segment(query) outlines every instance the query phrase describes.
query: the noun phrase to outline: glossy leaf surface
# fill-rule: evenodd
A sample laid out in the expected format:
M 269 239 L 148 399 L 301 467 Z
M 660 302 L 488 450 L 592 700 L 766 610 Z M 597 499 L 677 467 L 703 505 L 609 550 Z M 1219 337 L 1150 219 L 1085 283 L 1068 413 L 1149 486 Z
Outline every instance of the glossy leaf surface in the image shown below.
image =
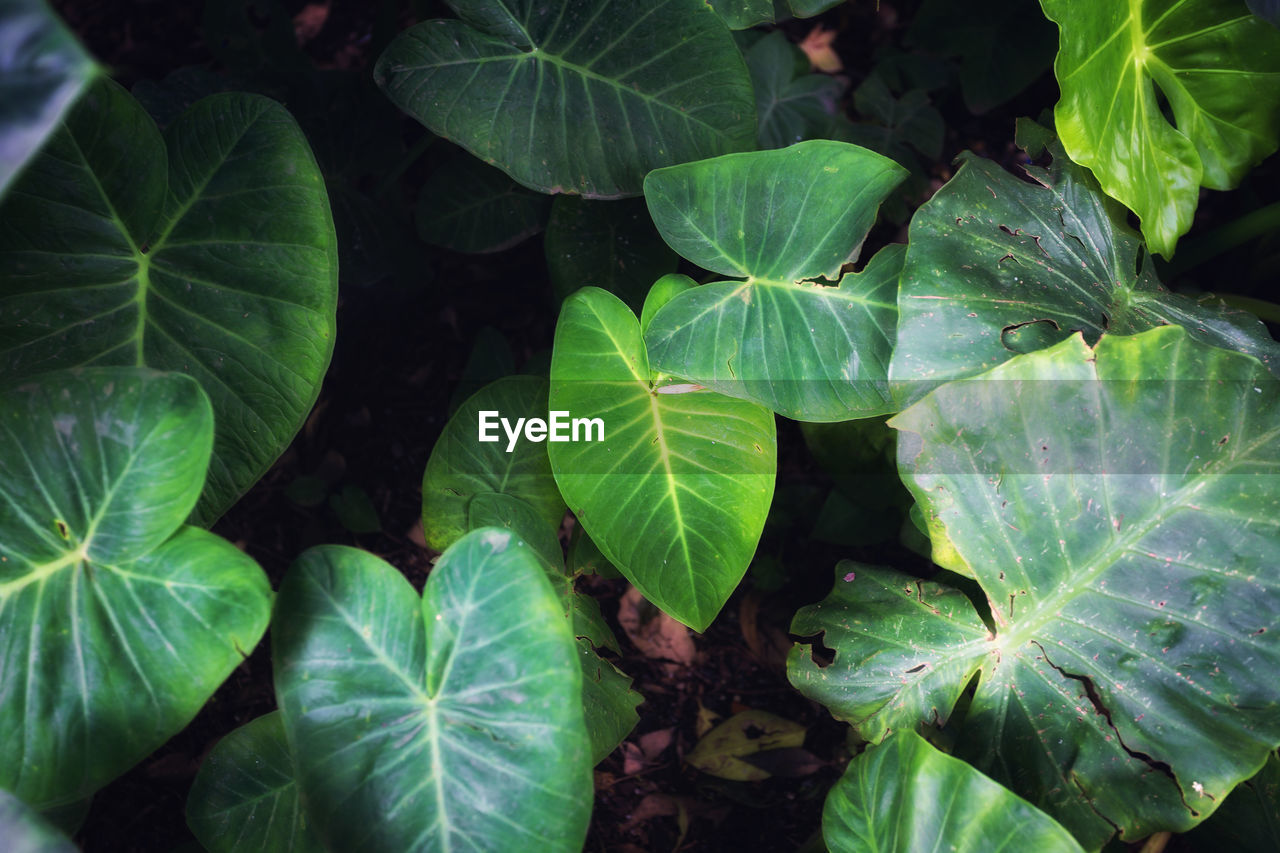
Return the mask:
M 1044 351 L 1018 357 L 975 380 L 946 384 L 890 422 L 900 431 L 899 463 L 912 492 L 930 519 L 936 562 L 975 576 L 989 603 L 995 631 L 990 636 L 963 597 L 885 570 L 860 569 L 853 584 L 840 584 L 823 608 L 808 610 L 798 632 L 835 631 L 836 663 L 821 672 L 803 653 L 792 656 L 793 681 L 824 684 L 820 696 L 869 738 L 920 723 L 945 721 L 970 676 L 981 673 L 960 737 L 962 756 L 1062 822 L 1086 846 L 1100 846 L 1118 828 L 1122 839 L 1137 839 L 1159 829 L 1183 831 L 1212 812 L 1234 785 L 1253 774 L 1280 740 L 1280 693 L 1274 680 L 1256 676 L 1280 666 L 1280 586 L 1275 579 L 1280 502 L 1280 386 L 1253 358 L 1197 343 L 1180 327 L 1169 326 L 1128 337 L 1106 336 L 1092 349 L 1078 335 Z M 857 590 L 873 586 L 903 593 L 897 607 L 881 609 Z M 893 653 L 876 657 L 887 636 Z
M 646 178 L 646 199 L 661 234 L 678 253 L 709 270 L 745 280 L 704 285 L 675 298 L 656 314 L 645 335 L 654 368 L 712 388 L 724 394 L 761 403 L 791 418 L 820 421 L 841 420 L 893 411 L 885 381 L 896 313 L 894 294 L 902 250 L 894 247 L 880 254 L 861 275 L 843 279 L 836 287 L 811 282 L 817 277 L 838 281 L 843 263 L 855 259 L 880 204 L 906 174 L 891 160 L 856 146 L 831 141 L 810 141 L 781 150 L 734 155 L 657 171 Z
M 192 785 L 186 811 L 188 824 L 205 850 L 216 853 L 250 850 L 274 853 L 308 853 L 325 850 L 309 827 L 309 821 L 299 800 L 295 777 L 295 768 L 279 711 L 273 711 L 241 726 L 222 739 L 206 757 Z
M 324 185 L 304 137 L 284 108 L 262 97 L 239 94 L 219 94 L 198 102 L 161 135 L 136 100 L 104 78 L 79 101 L 65 125 L 25 171 L 0 209 L 0 366 L 11 379 L 80 364 L 138 365 L 185 372 L 200 380 L 217 414 L 214 456 L 195 519 L 210 524 L 269 467 L 297 431 L 315 400 L 332 351 L 337 279 L 335 238 Z
M 331 546 L 305 551 L 282 582 L 273 635 L 277 693 L 297 765 L 299 787 L 319 833 L 331 847 L 342 849 L 437 850 L 461 849 L 578 851 L 585 837 L 592 799 L 589 746 L 581 712 L 581 672 L 569 624 L 537 557 L 512 533 L 491 528 L 472 532 L 452 546 L 434 566 L 421 600 L 400 572 L 366 552 Z
M 552 531 L 558 529 L 566 507 L 553 479 L 546 444 L 527 441 L 521 433 L 510 453 L 511 439 L 498 420 L 505 417 L 514 429 L 518 418 L 548 418 L 546 378 L 527 376 L 509 376 L 489 384 L 466 400 L 449 420 L 432 451 L 423 475 L 423 526 L 428 546 L 442 551 L 472 528 L 468 519 L 469 505 L 476 496 L 488 493 L 506 494 L 527 502 Z M 487 432 L 497 440 L 485 443 L 479 440 L 480 412 L 490 412 L 489 420 L 495 425 Z
M 910 244 L 900 285 L 898 338 L 888 373 L 897 393 L 912 401 L 942 381 L 978 373 L 1013 357 L 1052 344 L 1079 330 L 1091 344 L 1104 332 L 1131 334 L 1163 324 L 1183 325 L 1196 340 L 1256 355 L 1270 366 L 1280 365 L 1279 350 L 1259 321 L 1248 313 L 1196 302 L 1166 290 L 1158 280 L 1139 237 L 1125 224 L 1125 210 L 1099 191 L 1091 175 L 1065 158 L 1057 144 L 1049 143 L 1054 156 L 1052 168 L 1025 167 L 1036 184 L 1020 180 L 990 161 L 968 156 L 954 178 L 918 210 L 911 223 Z M 1033 125 L 1020 125 L 1021 132 L 1036 131 Z
M 223 539 L 182 523 L 197 501 L 210 452 L 214 422 L 207 397 L 190 377 L 126 368 L 97 368 L 49 374 L 0 393 L 0 660 L 0 727 L 9 734 L 0 741 L 0 784 L 42 810 L 82 799 L 147 755 L 186 725 L 260 638 L 268 621 L 271 593 L 265 576 L 255 562 Z
M 550 406 L 582 418 L 600 417 L 604 423 L 604 441 L 548 444 L 554 476 L 571 510 L 608 559 L 651 601 L 695 630 L 705 630 L 743 575 L 759 540 L 772 495 L 776 457 L 776 433 L 772 415 L 762 407 L 706 391 L 670 393 L 654 387 L 638 319 L 617 297 L 595 288 L 584 288 L 565 301 L 558 323 L 552 364 Z
M 1280 133 L 1280 32 L 1252 14 L 1241 0 L 1086 0 L 1040 0 L 1046 15 L 1060 26 L 1059 50 L 1054 69 L 1063 95 L 1055 109 L 1055 123 L 1071 158 L 1092 170 L 1104 190 L 1139 215 L 1144 236 L 1154 252 L 1171 258 L 1178 238 L 1190 228 L 1201 186 L 1222 190 L 1235 188 L 1250 168 L 1276 149 Z M 1165 117 L 1165 102 L 1173 120 Z
M 33 157 L 56 127 L 66 111 L 98 72 L 96 65 L 43 0 L 7 0 L 0 8 L 0 198 L 4 194 L 19 171 Z
M 564 192 L 605 199 L 639 194 L 644 174 L 654 168 L 751 148 L 755 140 L 755 112 L 750 81 L 743 60 L 724 24 L 702 0 L 659 0 L 639 5 L 625 0 L 603 0 L 590 4 L 546 2 L 542 0 L 455 0 L 451 4 L 462 20 L 432 20 L 413 26 L 395 39 L 379 59 L 374 76 L 393 102 L 436 133 L 458 143 L 524 185 L 547 193 Z
M 909 729 L 896 734 L 853 759 L 827 797 L 823 811 L 823 837 L 831 853 L 943 849 L 960 853 L 998 853 L 1033 850 L 1049 853 L 1082 853 L 1082 848 L 1058 822 L 964 762 L 943 753 Z

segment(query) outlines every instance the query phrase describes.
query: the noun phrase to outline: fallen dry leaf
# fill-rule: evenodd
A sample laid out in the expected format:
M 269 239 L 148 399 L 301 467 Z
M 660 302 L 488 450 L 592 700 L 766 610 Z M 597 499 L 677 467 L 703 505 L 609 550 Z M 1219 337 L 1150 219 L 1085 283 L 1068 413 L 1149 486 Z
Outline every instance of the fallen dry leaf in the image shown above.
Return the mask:
M 327 2 L 317 2 L 309 3 L 293 17 L 293 22 L 296 40 L 299 45 L 304 45 L 316 36 L 323 28 L 328 18 L 331 5 Z
M 629 587 L 619 601 L 618 621 L 633 645 L 647 658 L 672 661 L 688 667 L 693 663 L 696 651 L 691 630 L 659 610 L 644 598 L 635 587 Z
M 666 728 L 653 731 L 639 737 L 638 742 L 641 751 L 648 762 L 653 763 L 673 742 L 675 728 Z
M 814 69 L 827 73 L 836 73 L 843 69 L 842 61 L 834 49 L 833 42 L 837 34 L 835 30 L 828 30 L 819 25 L 812 29 L 799 46 L 808 57 L 811 65 Z
M 747 756 L 770 750 L 801 748 L 804 742 L 806 727 L 768 712 L 757 710 L 748 710 L 734 716 L 705 735 L 685 758 L 688 764 L 710 775 L 734 781 L 758 781 L 768 778 L 772 774 L 767 770 L 743 759 Z

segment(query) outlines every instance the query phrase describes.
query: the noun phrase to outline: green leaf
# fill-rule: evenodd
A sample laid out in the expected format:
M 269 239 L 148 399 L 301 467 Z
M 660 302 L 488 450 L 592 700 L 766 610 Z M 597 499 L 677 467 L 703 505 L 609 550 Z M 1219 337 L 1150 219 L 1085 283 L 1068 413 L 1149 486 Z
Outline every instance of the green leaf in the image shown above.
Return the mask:
M 1194 339 L 1251 354 L 1280 369 L 1279 351 L 1260 321 L 1245 312 L 1196 303 L 1161 287 L 1139 237 L 1126 226 L 1124 210 L 1100 192 L 1091 176 L 1050 144 L 1054 157 L 1052 168 L 1025 167 L 1035 184 L 1016 178 L 988 160 L 967 156 L 956 176 L 912 217 L 909 248 L 900 283 L 898 337 L 888 372 L 896 394 L 913 401 L 941 382 L 978 373 L 1023 352 L 1047 346 L 1079 330 L 1091 344 L 1104 332 L 1130 334 L 1165 324 L 1183 325 Z M 1035 136 L 1033 124 L 1019 124 L 1020 137 Z M 1027 146 L 1032 157 L 1040 153 L 1035 146 Z
M 353 533 L 360 534 L 380 533 L 382 526 L 379 515 L 367 492 L 359 486 L 349 483 L 344 485 L 340 493 L 330 495 L 327 502 L 344 528 Z
M 549 276 L 558 303 L 582 286 L 598 286 L 619 296 L 633 309 L 639 309 L 650 285 L 661 276 L 675 271 L 679 260 L 655 229 L 643 200 L 633 199 L 608 202 L 586 200 L 571 196 L 557 196 L 553 202 L 544 242 Z
M 7 0 L 0 8 L 0 197 L 4 196 L 13 179 L 42 146 L 74 102 L 98 73 L 98 68 L 43 0 Z
M 146 366 L 185 372 L 197 378 L 213 402 L 217 417 L 214 456 L 195 520 L 210 524 L 273 463 L 301 426 L 315 399 L 332 352 L 336 303 L 336 245 L 324 185 L 305 140 L 285 109 L 262 97 L 239 94 L 214 95 L 195 104 L 161 136 L 152 121 L 123 89 L 104 78 L 79 101 L 66 123 L 24 173 L 0 211 L 0 372 L 14 380 L 52 369 L 90 363 Z
M 1016 358 L 974 380 L 946 384 L 889 422 L 900 431 L 899 460 L 906 481 L 931 521 L 933 539 L 978 580 L 995 624 L 989 640 L 957 596 L 948 609 L 935 604 L 936 590 L 920 594 L 921 604 L 882 613 L 837 585 L 841 608 L 820 620 L 829 632 L 844 623 L 866 626 L 829 645 L 848 658 L 850 700 L 832 708 L 867 736 L 945 718 L 972 673 L 980 674 L 959 741 L 963 757 L 1056 817 L 1087 847 L 1100 847 L 1117 829 L 1129 841 L 1159 830 L 1184 831 L 1213 811 L 1234 786 L 1257 771 L 1280 740 L 1280 687 L 1257 674 L 1280 667 L 1280 585 L 1275 582 L 1280 496 L 1280 386 L 1254 358 L 1197 343 L 1181 327 L 1167 326 L 1129 337 L 1105 336 L 1091 349 L 1078 334 L 1051 348 Z M 872 659 L 872 636 L 894 638 L 895 655 Z
M 431 20 L 410 28 L 394 40 L 376 63 L 375 78 L 394 103 L 432 130 L 507 172 L 519 183 L 546 193 L 568 192 L 595 198 L 613 198 L 639 194 L 645 173 L 659 167 L 751 148 L 755 138 L 755 112 L 750 81 L 743 60 L 724 24 L 702 0 L 658 0 L 640 5 L 624 0 L 550 6 L 528 0 L 454 0 L 451 4 L 463 20 Z
M 644 334 L 654 368 L 732 396 L 757 402 L 796 420 L 843 420 L 895 411 L 885 379 L 896 313 L 895 290 L 902 254 L 901 246 L 879 253 L 862 274 L 845 278 L 835 287 L 811 282 L 814 278 L 839 279 L 842 265 L 856 258 L 879 205 L 906 173 L 889 159 L 843 142 L 809 141 L 782 150 L 733 155 L 656 171 L 646 178 L 646 195 L 654 220 L 667 242 L 687 259 L 717 273 L 744 277 L 745 281 L 713 282 L 673 298 L 654 318 Z
M 231 853 L 242 850 L 269 851 L 273 853 L 300 853 L 323 850 L 300 803 L 295 778 L 295 768 L 280 713 L 273 711 L 237 728 L 219 742 L 204 760 L 194 781 L 187 802 L 187 821 L 193 833 L 209 853 Z
M 712 621 L 745 572 L 762 531 L 773 491 L 777 439 L 772 415 L 761 407 L 709 392 L 670 393 L 654 387 L 637 317 L 617 298 L 598 288 L 584 288 L 565 301 L 557 327 L 551 374 L 550 408 L 570 412 L 573 418 L 601 418 L 604 423 L 604 441 L 548 444 L 554 476 L 564 498 L 602 552 L 644 595 L 670 615 L 701 631 Z
M 7 853 L 77 853 L 78 848 L 50 822 L 24 804 L 22 800 L 5 790 L 0 789 L 0 838 L 4 839 Z
M 583 673 L 583 696 L 584 716 L 591 743 L 592 763 L 596 765 L 613 752 L 635 727 L 639 720 L 636 708 L 643 700 L 643 696 L 631 689 L 632 679 L 594 651 L 591 642 L 584 638 L 578 638 L 578 651 Z
M 1010 100 L 1040 78 L 1053 62 L 1058 43 L 1056 28 L 1044 16 L 1035 0 L 926 0 L 912 18 L 905 40 L 906 46 L 922 48 L 931 53 L 957 57 L 960 84 L 965 103 L 970 112 L 981 114 Z
M 1201 186 L 1222 190 L 1236 187 L 1250 168 L 1276 149 L 1280 136 L 1280 31 L 1251 15 L 1241 0 L 1131 0 L 1127 4 L 1108 0 L 1040 0 L 1046 15 L 1060 26 L 1060 46 L 1054 69 L 1063 95 L 1055 108 L 1055 123 L 1071 158 L 1092 170 L 1104 190 L 1139 215 L 1144 236 L 1154 252 L 1171 258 L 1178 238 L 1190 228 Z
M 527 500 L 501 493 L 488 492 L 477 494 L 469 501 L 467 509 L 467 531 L 488 527 L 496 527 L 510 529 L 536 552 L 547 565 L 552 581 L 558 592 L 571 590 L 572 584 L 564 571 L 564 555 L 557 536 L 558 527 L 552 527 Z M 548 472 L 547 476 L 549 483 L 555 483 Z
M 1195 849 L 1211 849 L 1220 853 L 1248 853 L 1280 847 L 1280 756 L 1273 752 L 1260 772 L 1249 780 L 1236 787 L 1213 815 L 1189 834 L 1188 839 Z
M 0 741 L 0 783 L 40 810 L 82 799 L 153 751 L 186 725 L 260 638 L 268 622 L 271 593 L 265 576 L 255 562 L 223 539 L 182 524 L 198 498 L 212 443 L 213 417 L 207 397 L 190 377 L 129 368 L 86 368 L 79 371 L 51 373 L 0 393 L 0 658 L 10 663 L 0 671 L 0 727 L 9 734 Z
M 942 753 L 913 731 L 901 731 L 852 760 L 825 800 L 823 812 L 823 838 L 832 853 L 937 849 L 966 853 L 1032 850 L 1057 853 L 1082 853 L 1082 848 L 1060 824 L 1038 809 L 986 777 L 961 760 Z
M 941 114 L 931 105 L 927 92 L 917 89 L 909 90 L 900 98 L 895 98 L 879 75 L 870 75 L 854 92 L 854 105 L 860 116 L 873 120 L 876 124 L 860 123 L 852 126 L 850 140 L 891 158 L 908 169 L 919 162 L 912 154 L 912 149 L 932 161 L 941 158 L 945 127 Z
M 745 30 L 757 25 L 774 23 L 774 0 L 708 0 L 708 5 L 712 6 L 728 27 L 734 30 Z
M 448 159 L 431 174 L 422 189 L 417 208 L 416 220 L 419 235 L 428 243 L 461 252 L 486 253 L 498 252 L 514 246 L 543 229 L 547 222 L 551 205 L 551 198 L 520 186 L 502 172 L 466 154 Z
M 546 445 L 525 440 L 522 435 L 513 443 L 497 418 L 505 418 L 514 430 L 518 419 L 548 418 L 546 378 L 514 375 L 491 383 L 469 398 L 450 419 L 432 451 L 423 475 L 423 527 L 428 546 L 442 551 L 469 530 L 468 505 L 476 495 L 492 492 L 509 495 L 527 501 L 553 530 L 558 529 L 566 507 L 553 478 Z M 480 412 L 496 413 L 486 417 L 493 423 L 487 434 L 497 438 L 492 441 L 479 441 Z
M 842 126 L 839 101 L 847 84 L 836 78 L 819 74 L 796 74 L 797 53 L 807 69 L 809 63 L 780 29 L 758 40 L 745 54 L 756 97 L 759 145 L 763 149 L 781 148 L 805 139 L 828 138 L 838 135 Z
M 589 745 L 582 718 L 580 664 L 564 610 L 547 582 L 541 561 L 513 534 L 492 528 L 474 531 L 453 545 L 433 567 L 421 600 L 402 575 L 377 557 L 354 549 L 328 546 L 305 551 L 282 583 L 272 632 L 277 694 L 297 766 L 298 785 L 320 836 L 337 849 L 461 849 L 578 851 L 585 838 L 592 798 Z

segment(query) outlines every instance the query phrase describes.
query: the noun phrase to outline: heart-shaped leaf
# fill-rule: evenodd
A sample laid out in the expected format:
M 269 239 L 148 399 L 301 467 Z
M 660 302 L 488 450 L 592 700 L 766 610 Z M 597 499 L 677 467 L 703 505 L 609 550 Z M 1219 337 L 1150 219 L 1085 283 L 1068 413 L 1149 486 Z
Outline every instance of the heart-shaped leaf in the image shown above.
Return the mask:
M 751 148 L 755 138 L 755 110 L 751 84 L 742 58 L 724 24 L 702 0 L 658 0 L 642 4 L 621 0 L 551 6 L 531 0 L 452 0 L 461 20 L 431 20 L 408 29 L 390 44 L 377 63 L 374 76 L 392 101 L 433 131 L 499 167 L 520 183 L 543 192 L 569 192 L 599 199 L 639 194 L 644 175 L 654 168 Z
M 237 664 L 252 650 L 267 626 L 271 594 L 266 578 L 255 562 L 223 539 L 182 524 L 199 496 L 212 441 L 213 421 L 209 400 L 192 378 L 131 368 L 96 368 L 52 373 L 0 393 L 0 659 L 8 662 L 0 677 L 0 784 L 41 810 L 83 798 L 143 758 L 188 723 Z
M 325 850 L 314 834 L 299 800 L 295 777 L 295 768 L 280 713 L 276 710 L 236 729 L 220 741 L 205 759 L 193 783 L 187 802 L 187 821 L 202 846 L 210 853 L 232 853 L 243 850 L 268 851 L 272 853 L 308 853 Z
M 836 662 L 821 670 L 801 652 L 790 659 L 796 685 L 822 699 L 869 738 L 924 722 L 944 721 L 974 673 L 979 679 L 960 737 L 962 756 L 1060 820 L 1086 846 L 1098 847 L 1118 829 L 1122 839 L 1137 839 L 1159 829 L 1183 831 L 1209 814 L 1236 784 L 1254 773 L 1280 741 L 1280 684 L 1257 674 L 1280 668 L 1280 588 L 1273 569 L 1280 559 L 1280 477 L 1280 383 L 1252 357 L 1199 344 L 1181 327 L 1168 326 L 1127 337 L 1105 336 L 1091 349 L 1078 334 L 1049 349 L 1018 357 L 974 380 L 948 383 L 889 422 L 901 431 L 898 459 L 910 489 L 930 518 L 936 560 L 973 574 L 987 598 L 994 627 L 990 633 L 963 597 L 888 571 L 860 568 L 853 583 L 837 584 L 830 600 L 798 616 L 795 633 L 831 632 Z
M 756 96 L 759 144 L 762 149 L 780 148 L 808 139 L 836 137 L 847 124 L 841 113 L 838 101 L 848 84 L 836 78 L 820 74 L 808 74 L 797 70 L 797 65 L 807 72 L 808 62 L 803 53 L 790 42 L 782 30 L 776 30 L 757 41 L 745 54 Z
M 569 506 L 608 559 L 651 601 L 695 630 L 703 630 L 712 621 L 745 572 L 762 531 L 773 491 L 776 456 L 776 434 L 772 414 L 759 406 L 713 393 L 676 386 L 654 387 L 638 319 L 617 297 L 597 288 L 584 288 L 565 301 L 557 326 L 552 364 L 550 406 L 578 418 L 602 418 L 604 441 L 551 443 L 548 448 L 555 479 Z
M 654 368 L 736 397 L 755 401 L 791 418 L 821 421 L 844 420 L 894 411 L 885 379 L 896 313 L 894 294 L 902 250 L 894 248 L 878 256 L 863 274 L 833 287 L 810 282 L 818 277 L 839 280 L 843 264 L 855 258 L 883 200 L 905 177 L 905 170 L 887 158 L 850 144 L 817 140 L 780 150 L 733 155 L 656 171 L 646 178 L 645 193 L 655 222 L 668 243 L 683 256 L 707 269 L 746 280 L 703 285 L 673 299 L 656 316 L 644 334 Z
M 263 97 L 225 93 L 201 100 L 167 129 L 164 139 L 136 101 L 117 85 L 103 78 L 77 104 L 65 124 L 19 179 L 0 211 L 0 368 L 12 379 L 85 363 L 136 365 L 183 371 L 200 380 L 217 413 L 214 456 L 195 520 L 211 523 L 270 466 L 300 427 L 316 397 L 332 351 L 336 302 L 336 245 L 324 184 L 305 140 L 287 111 Z
M 1082 853 L 1082 848 L 1063 827 L 1041 811 L 960 760 L 939 751 L 913 731 L 901 731 L 853 759 L 827 797 L 823 810 L 823 837 L 831 853 L 857 853 L 861 851 L 945 849 L 957 853 L 998 853 L 1033 850 L 1049 853 Z
M 1092 177 L 1065 157 L 1056 143 L 1049 142 L 1054 156 L 1052 168 L 1025 167 L 1037 184 L 1018 179 L 990 161 L 968 155 L 954 178 L 914 214 L 910 230 L 910 245 L 900 285 L 898 337 L 888 372 L 898 394 L 907 400 L 917 399 L 940 382 L 981 372 L 1016 355 L 1047 346 L 1079 330 L 1091 344 L 1104 332 L 1130 334 L 1164 324 L 1184 325 L 1194 339 L 1255 355 L 1270 366 L 1280 367 L 1280 350 L 1258 320 L 1247 313 L 1194 302 L 1161 287 L 1139 238 L 1126 226 L 1124 209 L 1101 193 Z M 1034 138 L 1037 127 L 1020 123 L 1020 133 Z M 1037 146 L 1027 145 L 1030 154 L 1040 153 Z
M 4 195 L 13 179 L 54 130 L 66 111 L 98 72 L 97 66 L 42 0 L 7 0 L 0 9 L 0 196 Z
M 488 493 L 505 494 L 525 501 L 553 532 L 559 528 L 566 505 L 556 486 L 547 453 L 547 445 L 526 440 L 521 427 L 514 439 L 501 423 L 505 418 L 509 429 L 517 431 L 517 421 L 532 418 L 548 419 L 546 378 L 530 376 L 509 376 L 487 385 L 465 401 L 448 421 L 429 458 L 423 477 L 423 527 L 428 546 L 442 551 L 472 528 L 468 515 L 469 505 L 476 496 Z M 490 440 L 480 440 L 482 431 Z
M 881 253 L 862 274 L 832 287 L 808 282 L 819 277 L 836 280 L 844 263 L 855 258 L 881 202 L 906 175 L 893 161 L 852 145 L 816 140 L 782 150 L 730 156 L 654 172 L 646 179 L 646 197 L 659 230 L 676 250 L 699 265 L 723 274 L 745 276 L 745 281 L 711 283 L 676 298 L 657 314 L 645 335 L 656 369 L 703 384 L 728 395 L 759 402 L 785 415 L 802 420 L 831 421 L 894 411 L 885 380 L 896 314 L 894 295 L 902 254 L 899 248 Z M 804 187 L 804 191 L 776 193 L 777 186 Z
M 568 621 L 538 557 L 511 532 L 490 528 L 470 533 L 452 546 L 433 567 L 421 600 L 401 574 L 372 554 L 331 545 L 306 551 L 288 572 L 280 590 L 273 633 L 277 694 L 296 762 L 299 787 L 320 835 L 335 849 L 461 849 L 578 851 L 585 837 L 592 799 L 589 746 L 582 719 L 580 666 Z
M 1040 0 L 1045 14 L 1059 25 L 1060 35 L 1055 70 L 1062 96 L 1054 111 L 1056 125 L 1071 158 L 1092 170 L 1104 190 L 1139 215 L 1144 235 L 1153 251 L 1170 258 L 1178 238 L 1190 228 L 1201 186 L 1222 190 L 1235 188 L 1250 168 L 1276 149 L 1280 132 L 1280 31 L 1251 14 L 1240 0 L 1130 0 Z

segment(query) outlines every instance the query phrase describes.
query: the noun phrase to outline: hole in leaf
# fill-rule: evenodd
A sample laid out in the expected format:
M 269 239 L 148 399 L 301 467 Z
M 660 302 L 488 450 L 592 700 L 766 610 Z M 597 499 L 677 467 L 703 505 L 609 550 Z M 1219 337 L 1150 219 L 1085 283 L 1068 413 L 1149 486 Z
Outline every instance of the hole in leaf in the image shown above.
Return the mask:
M 54 525 L 57 532 L 63 540 L 69 540 L 70 534 L 67 524 L 62 519 L 55 519 Z
M 1006 326 L 1001 333 L 1001 343 L 1009 351 L 1020 354 L 1038 351 L 1054 344 L 1066 337 L 1070 332 L 1064 333 L 1055 320 L 1044 318 Z

